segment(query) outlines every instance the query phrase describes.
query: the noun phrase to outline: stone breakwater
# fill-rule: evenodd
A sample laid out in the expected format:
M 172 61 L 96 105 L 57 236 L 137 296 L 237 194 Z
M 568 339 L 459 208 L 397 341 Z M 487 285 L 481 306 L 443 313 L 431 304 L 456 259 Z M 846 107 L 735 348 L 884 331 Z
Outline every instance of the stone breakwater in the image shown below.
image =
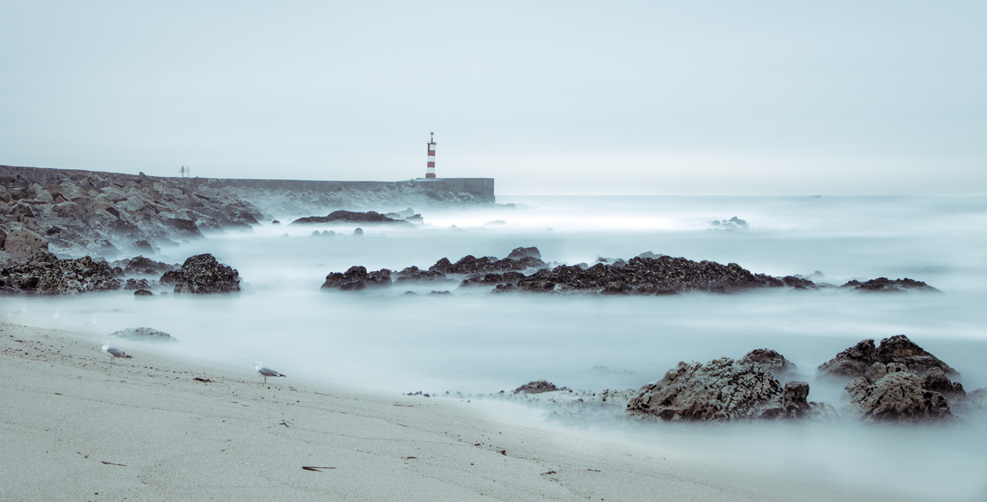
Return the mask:
M 152 254 L 162 246 L 173 246 L 182 240 L 201 238 L 204 232 L 232 229 L 248 229 L 259 221 L 277 215 L 297 216 L 341 209 L 375 209 L 396 210 L 410 206 L 449 206 L 491 203 L 495 201 L 492 179 L 462 179 L 412 180 L 401 182 L 357 182 L 289 180 L 248 180 L 197 178 L 173 178 L 78 170 L 0 166 L 0 266 L 26 262 L 37 250 L 46 249 L 62 257 L 100 256 L 108 259 L 139 254 Z

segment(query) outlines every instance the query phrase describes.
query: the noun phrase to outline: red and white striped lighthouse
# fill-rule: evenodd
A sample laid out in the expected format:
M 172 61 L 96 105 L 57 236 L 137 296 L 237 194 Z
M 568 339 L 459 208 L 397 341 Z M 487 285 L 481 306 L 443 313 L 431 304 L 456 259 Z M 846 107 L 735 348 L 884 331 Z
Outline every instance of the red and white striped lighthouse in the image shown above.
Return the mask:
M 426 178 L 436 178 L 435 171 L 435 146 L 434 137 L 430 137 L 430 141 L 427 145 L 428 149 L 427 158 L 427 167 Z M 430 132 L 430 136 L 434 136 L 434 132 Z

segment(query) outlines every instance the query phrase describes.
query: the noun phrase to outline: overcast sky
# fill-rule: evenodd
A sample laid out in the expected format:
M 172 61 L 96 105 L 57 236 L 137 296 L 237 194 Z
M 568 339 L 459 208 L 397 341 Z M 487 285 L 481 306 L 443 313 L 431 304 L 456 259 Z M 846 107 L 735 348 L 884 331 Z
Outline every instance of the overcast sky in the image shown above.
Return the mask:
M 0 164 L 178 175 L 175 163 L 191 165 L 193 175 L 211 177 L 395 180 L 424 176 L 428 133 L 436 132 L 438 177 L 496 177 L 498 194 L 812 194 L 987 193 L 987 2 L 693 2 L 245 2 L 0 2 Z

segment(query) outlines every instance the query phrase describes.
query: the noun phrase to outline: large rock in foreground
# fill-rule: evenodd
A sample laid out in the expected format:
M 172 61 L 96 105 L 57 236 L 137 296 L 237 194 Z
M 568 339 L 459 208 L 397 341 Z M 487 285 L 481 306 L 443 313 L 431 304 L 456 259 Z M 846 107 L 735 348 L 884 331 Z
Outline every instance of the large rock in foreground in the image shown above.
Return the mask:
M 718 358 L 705 364 L 681 362 L 660 380 L 644 386 L 627 405 L 627 412 L 633 415 L 657 418 L 667 421 L 705 421 L 720 422 L 740 420 L 787 418 L 796 419 L 820 416 L 832 417 L 835 413 L 829 405 L 807 402 L 808 383 L 793 381 L 783 387 L 768 370 L 755 363 L 741 363 L 728 358 Z
M 843 409 L 845 416 L 867 422 L 903 422 L 908 423 L 946 421 L 954 419 L 946 398 L 940 393 L 923 388 L 923 379 L 906 369 L 902 365 L 893 363 L 887 368 L 889 372 L 872 383 L 865 377 L 856 378 L 845 387 L 850 399 Z
M 40 251 L 26 263 L 6 268 L 0 271 L 0 291 L 11 293 L 22 293 L 48 295 L 56 295 L 98 291 L 107 291 L 120 289 L 122 283 L 114 277 L 113 269 L 104 261 L 97 261 L 88 256 L 72 260 L 59 260 L 52 252 Z
M 818 366 L 818 373 L 822 376 L 855 377 L 864 376 L 874 363 L 879 362 L 884 364 L 897 363 L 902 364 L 909 370 L 923 378 L 931 368 L 939 368 L 949 375 L 955 376 L 959 374 L 947 364 L 908 339 L 904 334 L 882 339 L 880 347 L 876 347 L 873 339 L 864 340 L 838 354 L 831 360 Z
M 178 270 L 170 271 L 163 274 L 159 280 L 163 284 L 175 284 L 174 293 L 183 293 L 202 294 L 240 292 L 238 271 L 228 266 L 219 263 L 213 255 L 207 253 L 188 258 Z

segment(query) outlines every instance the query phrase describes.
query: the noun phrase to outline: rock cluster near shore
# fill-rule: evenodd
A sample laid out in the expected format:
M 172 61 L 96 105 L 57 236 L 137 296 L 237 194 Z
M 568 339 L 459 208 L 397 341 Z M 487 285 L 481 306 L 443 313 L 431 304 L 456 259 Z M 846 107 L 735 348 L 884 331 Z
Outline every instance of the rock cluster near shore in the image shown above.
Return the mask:
M 375 211 L 359 212 L 340 210 L 336 210 L 326 216 L 315 216 L 299 218 L 293 221 L 291 225 L 342 223 L 381 224 L 409 225 L 412 223 L 406 220 L 395 213 L 390 213 L 397 217 L 393 217 L 379 213 Z M 421 214 L 412 214 L 409 218 L 421 219 Z

